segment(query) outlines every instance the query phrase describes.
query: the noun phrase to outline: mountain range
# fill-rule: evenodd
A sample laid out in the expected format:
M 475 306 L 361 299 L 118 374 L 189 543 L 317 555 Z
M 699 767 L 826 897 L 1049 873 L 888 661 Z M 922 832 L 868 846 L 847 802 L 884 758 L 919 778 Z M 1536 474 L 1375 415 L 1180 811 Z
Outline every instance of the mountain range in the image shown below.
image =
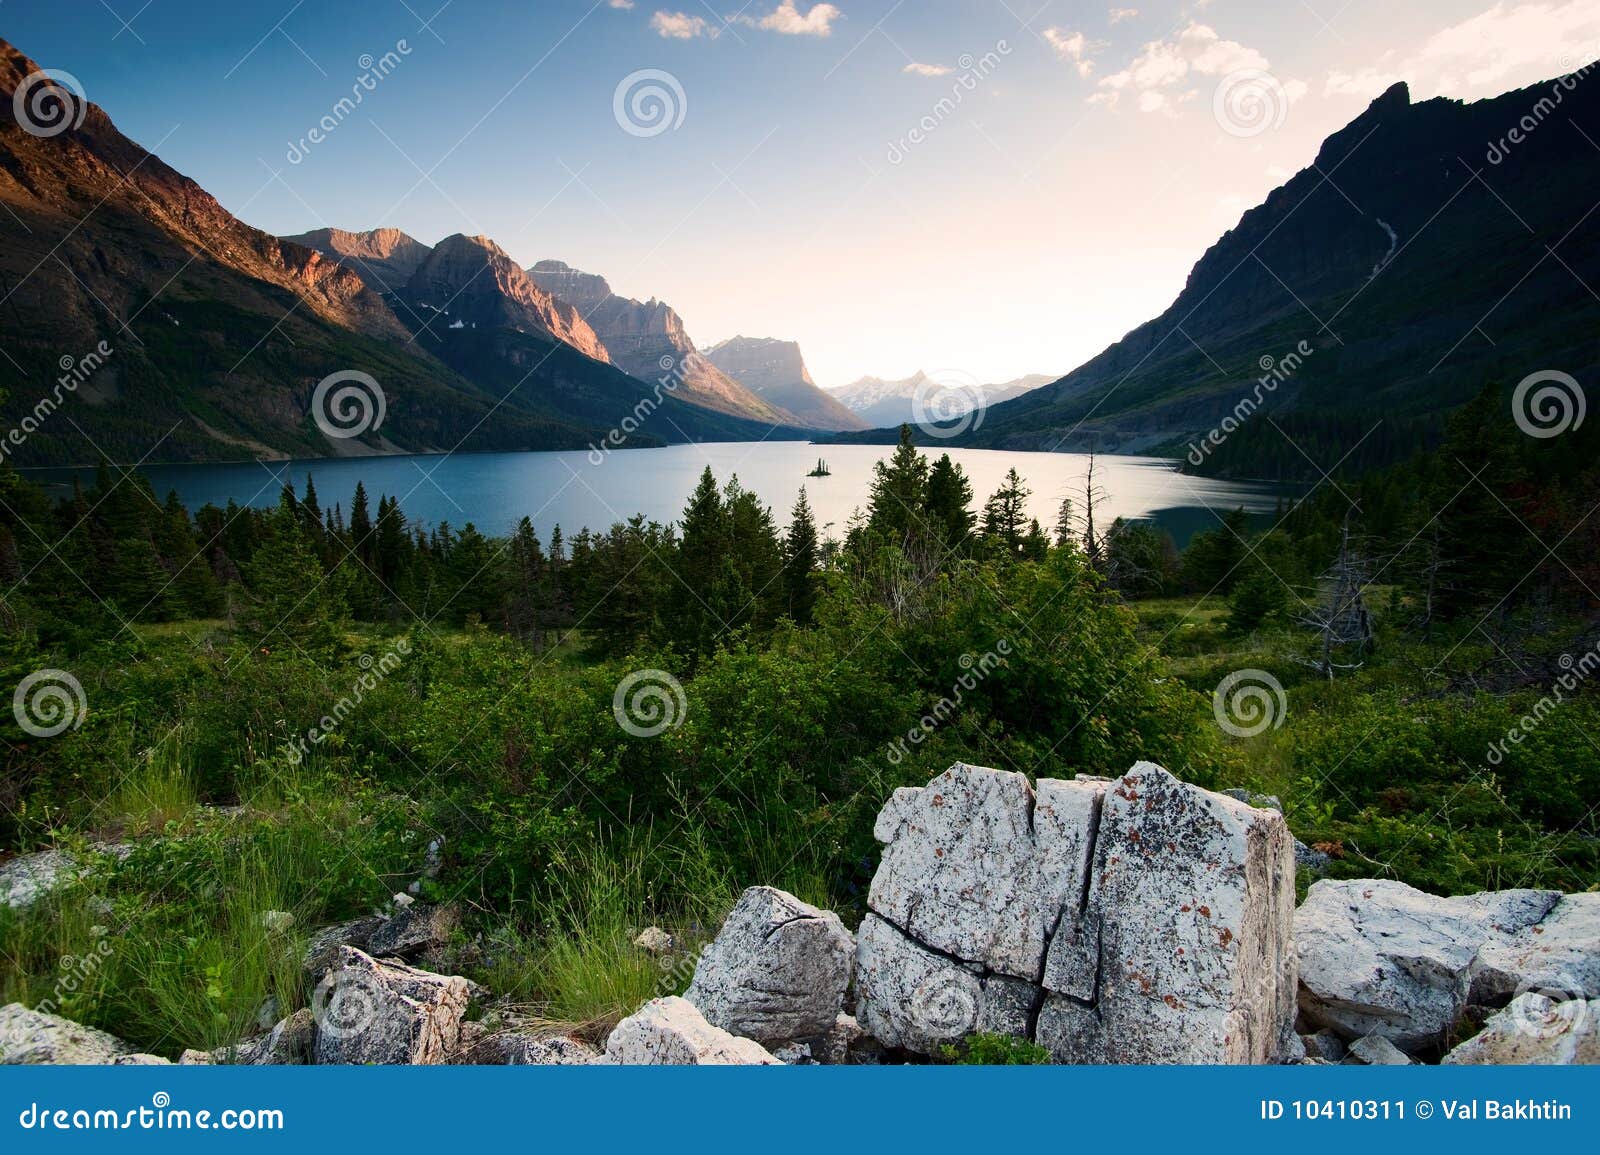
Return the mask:
M 1319 478 L 1324 470 L 1369 468 L 1400 459 L 1441 436 L 1445 415 L 1492 383 L 1508 386 L 1546 369 L 1593 381 L 1600 361 L 1600 246 L 1600 85 L 1570 76 L 1470 104 L 1442 97 L 1413 104 L 1406 85 L 1397 83 L 1322 145 L 1315 161 L 1250 210 L 1199 259 L 1173 305 L 1061 379 L 995 406 L 948 444 L 1021 449 L 1088 449 L 1185 455 L 1197 471 L 1233 476 Z M 896 430 L 882 429 L 840 439 L 888 442 Z M 1206 439 L 1227 419 L 1238 426 L 1214 445 Z
M 19 120 L 13 93 L 39 66 L 10 44 L 0 40 L 0 359 L 8 383 L 0 420 L 26 432 L 6 453 L 17 464 L 204 460 L 404 452 L 583 448 L 607 437 L 630 444 L 807 436 L 801 421 L 729 381 L 710 391 L 666 391 L 623 370 L 576 305 L 553 297 L 487 237 L 452 236 L 430 247 L 393 228 L 362 232 L 325 229 L 291 238 L 273 237 L 236 219 L 200 186 L 121 133 L 101 107 L 70 97 L 68 121 L 46 128 Z M 320 381 L 353 370 L 373 377 L 384 395 L 384 420 L 354 437 L 328 434 L 311 409 Z
M 99 106 L 73 99 L 70 123 L 44 130 L 22 120 L 13 93 L 39 66 L 0 40 L 0 364 L 6 383 L 0 421 L 25 435 L 4 447 L 16 464 L 528 449 L 819 436 L 857 442 L 888 442 L 935 374 L 819 390 L 794 342 L 739 337 L 699 350 L 671 305 L 618 296 L 605 278 L 551 259 L 523 268 L 489 237 L 455 234 L 430 246 L 394 228 L 271 236 L 236 219 L 204 189 L 122 134 Z M 1388 463 L 1440 437 L 1447 414 L 1490 384 L 1511 385 L 1545 371 L 1591 380 L 1600 365 L 1600 234 L 1600 88 L 1578 74 L 1470 104 L 1442 98 L 1417 102 L 1397 83 L 1321 146 L 1314 162 L 1271 193 L 1201 256 L 1171 306 L 1065 376 L 983 387 L 985 410 L 945 444 L 1018 449 L 1088 449 L 1188 456 L 1191 468 L 1220 475 L 1301 478 Z M 349 438 L 330 434 L 312 410 L 320 382 L 351 370 L 372 376 L 384 394 L 385 420 Z
M 923 414 L 929 401 L 938 400 L 940 413 L 949 418 L 959 417 L 979 405 L 994 406 L 1056 380 L 1051 375 L 1033 374 L 1002 383 L 981 385 L 953 374 L 937 373 L 931 376 L 920 369 L 909 378 L 893 379 L 865 376 L 849 384 L 829 389 L 831 396 L 853 412 L 862 421 L 874 427 L 896 427 L 903 423 L 915 423 L 919 420 L 918 399 L 922 398 Z
M 737 336 L 707 348 L 704 355 L 717 368 L 769 402 L 792 414 L 804 424 L 820 430 L 840 431 L 866 429 L 870 425 L 816 385 L 807 368 L 798 343 L 774 338 L 751 338 Z

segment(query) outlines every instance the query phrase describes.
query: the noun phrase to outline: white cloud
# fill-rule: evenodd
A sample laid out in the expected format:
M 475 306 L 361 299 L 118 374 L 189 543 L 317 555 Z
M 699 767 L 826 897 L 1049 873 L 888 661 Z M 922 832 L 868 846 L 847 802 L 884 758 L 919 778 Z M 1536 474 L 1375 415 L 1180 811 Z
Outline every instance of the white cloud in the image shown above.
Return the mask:
M 664 11 L 655 11 L 649 26 L 663 38 L 690 39 L 705 35 L 714 35 L 715 31 L 710 27 L 705 19 L 680 12 L 671 13 Z
M 797 7 L 796 0 L 782 0 L 778 8 L 755 23 L 759 28 L 787 35 L 807 35 L 825 37 L 830 36 L 832 22 L 842 15 L 841 10 L 832 3 L 815 3 L 806 13 L 801 14 Z
M 1324 85 L 1324 95 L 1372 99 L 1396 81 L 1407 80 L 1420 96 L 1480 97 L 1563 75 L 1600 57 L 1600 7 L 1591 0 L 1535 0 L 1518 4 L 1501 1 L 1475 16 L 1440 30 L 1394 67 L 1329 72 Z
M 953 71 L 949 66 L 913 62 L 904 66 L 902 72 L 924 77 L 939 77 L 948 75 Z
M 631 10 L 635 7 L 634 0 L 608 0 L 608 6 L 613 9 L 622 10 Z
M 1109 23 L 1113 25 L 1120 23 L 1126 20 L 1137 18 L 1140 10 L 1133 8 L 1110 8 L 1108 15 Z
M 1081 76 L 1087 78 L 1094 70 L 1093 56 L 1104 47 L 1103 43 L 1091 41 L 1081 32 L 1070 32 L 1060 27 L 1050 27 L 1044 31 L 1043 36 L 1061 58 L 1072 62 Z
M 1121 93 L 1130 90 L 1138 93 L 1137 107 L 1146 112 L 1169 112 L 1199 95 L 1196 89 L 1183 87 L 1195 76 L 1223 76 L 1242 70 L 1268 70 L 1269 61 L 1262 53 L 1241 43 L 1222 38 L 1211 26 L 1192 22 L 1174 37 L 1148 42 L 1125 68 L 1102 78 L 1092 103 L 1115 106 Z M 1283 85 L 1292 101 L 1307 91 L 1303 82 L 1291 81 Z

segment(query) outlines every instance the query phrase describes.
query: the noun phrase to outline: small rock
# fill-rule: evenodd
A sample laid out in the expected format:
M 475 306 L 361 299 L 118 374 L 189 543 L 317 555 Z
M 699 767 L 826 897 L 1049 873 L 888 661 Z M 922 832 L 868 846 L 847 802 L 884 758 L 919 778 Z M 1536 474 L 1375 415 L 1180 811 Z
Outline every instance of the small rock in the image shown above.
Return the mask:
M 785 892 L 769 887 L 753 887 L 743 893 L 715 939 L 703 952 L 685 996 L 711 1023 L 733 1033 L 772 1046 L 825 1034 L 833 1027 L 854 972 L 855 940 L 836 915 L 805 903 Z
M 183 1050 L 176 1065 L 212 1065 L 213 1061 L 210 1052 L 190 1048 Z
M 1348 1051 L 1347 1043 L 1334 1032 L 1327 1029 L 1315 1033 L 1300 1036 L 1307 1057 L 1320 1059 L 1332 1063 L 1342 1062 Z
M 317 1064 L 439 1064 L 458 1049 L 460 1024 L 470 996 L 466 980 L 382 962 L 354 948 L 343 947 L 336 965 L 328 971 L 313 997 L 316 1027 L 315 1060 Z
M 470 1027 L 478 1027 L 482 1035 L 468 1044 L 464 1035 L 461 1053 L 450 1061 L 457 1065 L 526 1065 L 549 1066 L 591 1065 L 602 1060 L 601 1051 L 580 1040 L 563 1036 L 541 1036 L 531 1031 L 514 1029 L 493 1031 L 483 1030 L 479 1024 L 463 1023 L 463 1031 Z
M 661 955 L 671 953 L 676 945 L 673 937 L 659 927 L 651 926 L 643 930 L 633 941 L 633 945 L 653 955 Z
M 145 1053 L 131 1053 L 117 1056 L 112 1062 L 113 1065 L 124 1066 L 147 1066 L 172 1065 L 171 1060 L 156 1055 Z
M 416 902 L 403 908 L 374 931 L 365 950 L 375 956 L 395 956 L 408 958 L 428 950 L 444 947 L 459 924 L 459 910 L 452 905 L 438 906 Z
M 305 973 L 317 979 L 339 960 L 341 948 L 348 947 L 364 950 L 384 920 L 375 916 L 365 916 L 324 928 L 315 933 L 307 945 L 302 964 Z
M 1455 1065 L 1543 1065 L 1600 1064 L 1600 1000 L 1569 999 L 1560 1002 L 1537 992 L 1526 992 L 1489 1019 L 1481 1032 L 1447 1053 L 1440 1062 Z
M 1384 1036 L 1375 1034 L 1358 1039 L 1349 1046 L 1346 1060 L 1368 1065 L 1411 1065 L 1414 1061 Z
M 1294 853 L 1296 865 L 1314 872 L 1324 871 L 1332 859 L 1326 852 L 1309 847 L 1298 839 L 1294 840 Z
M 18 1002 L 0 1008 L 0 1065 L 108 1065 L 131 1052 L 131 1048 L 110 1034 L 55 1015 L 33 1011 Z
M 777 1065 L 779 1061 L 756 1041 L 735 1036 L 709 1023 L 692 1003 L 676 996 L 649 1001 L 637 1013 L 620 1021 L 607 1040 L 605 1058 L 608 1063 L 627 1065 Z

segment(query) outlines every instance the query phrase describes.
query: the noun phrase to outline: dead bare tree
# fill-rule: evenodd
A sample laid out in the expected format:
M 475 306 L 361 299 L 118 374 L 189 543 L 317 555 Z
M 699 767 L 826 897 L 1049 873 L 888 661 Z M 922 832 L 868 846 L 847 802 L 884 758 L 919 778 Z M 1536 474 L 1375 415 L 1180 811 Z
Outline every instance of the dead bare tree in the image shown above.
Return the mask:
M 1359 655 L 1365 653 L 1374 640 L 1373 622 L 1363 594 L 1368 574 L 1365 555 L 1352 542 L 1348 513 L 1342 527 L 1339 554 L 1320 580 L 1321 596 L 1317 604 L 1298 619 L 1301 624 L 1317 631 L 1320 639 L 1320 655 L 1313 659 L 1299 658 L 1331 681 L 1337 671 L 1361 668 L 1362 661 L 1340 662 L 1335 660 L 1338 653 L 1352 649 Z

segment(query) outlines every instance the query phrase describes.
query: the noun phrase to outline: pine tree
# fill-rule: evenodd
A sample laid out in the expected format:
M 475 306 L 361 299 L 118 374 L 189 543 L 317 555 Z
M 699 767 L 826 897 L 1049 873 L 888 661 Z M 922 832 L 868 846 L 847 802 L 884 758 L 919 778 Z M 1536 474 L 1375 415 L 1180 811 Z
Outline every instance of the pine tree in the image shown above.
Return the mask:
M 949 454 L 943 454 L 930 468 L 927 486 L 926 509 L 929 520 L 941 529 L 945 550 L 965 554 L 971 554 L 971 539 L 975 524 L 975 517 L 971 507 L 973 499 L 972 487 L 963 469 L 950 458 Z
M 793 510 L 784 549 L 784 582 L 787 614 L 796 624 L 807 625 L 812 621 L 817 595 L 815 584 L 819 558 L 818 536 L 804 486 L 802 487 Z
M 985 506 L 983 521 L 983 534 L 986 546 L 993 555 L 1014 559 L 1021 556 L 1026 522 L 1026 502 L 1031 493 L 1013 466 L 1007 473 L 1000 488 L 989 498 Z

